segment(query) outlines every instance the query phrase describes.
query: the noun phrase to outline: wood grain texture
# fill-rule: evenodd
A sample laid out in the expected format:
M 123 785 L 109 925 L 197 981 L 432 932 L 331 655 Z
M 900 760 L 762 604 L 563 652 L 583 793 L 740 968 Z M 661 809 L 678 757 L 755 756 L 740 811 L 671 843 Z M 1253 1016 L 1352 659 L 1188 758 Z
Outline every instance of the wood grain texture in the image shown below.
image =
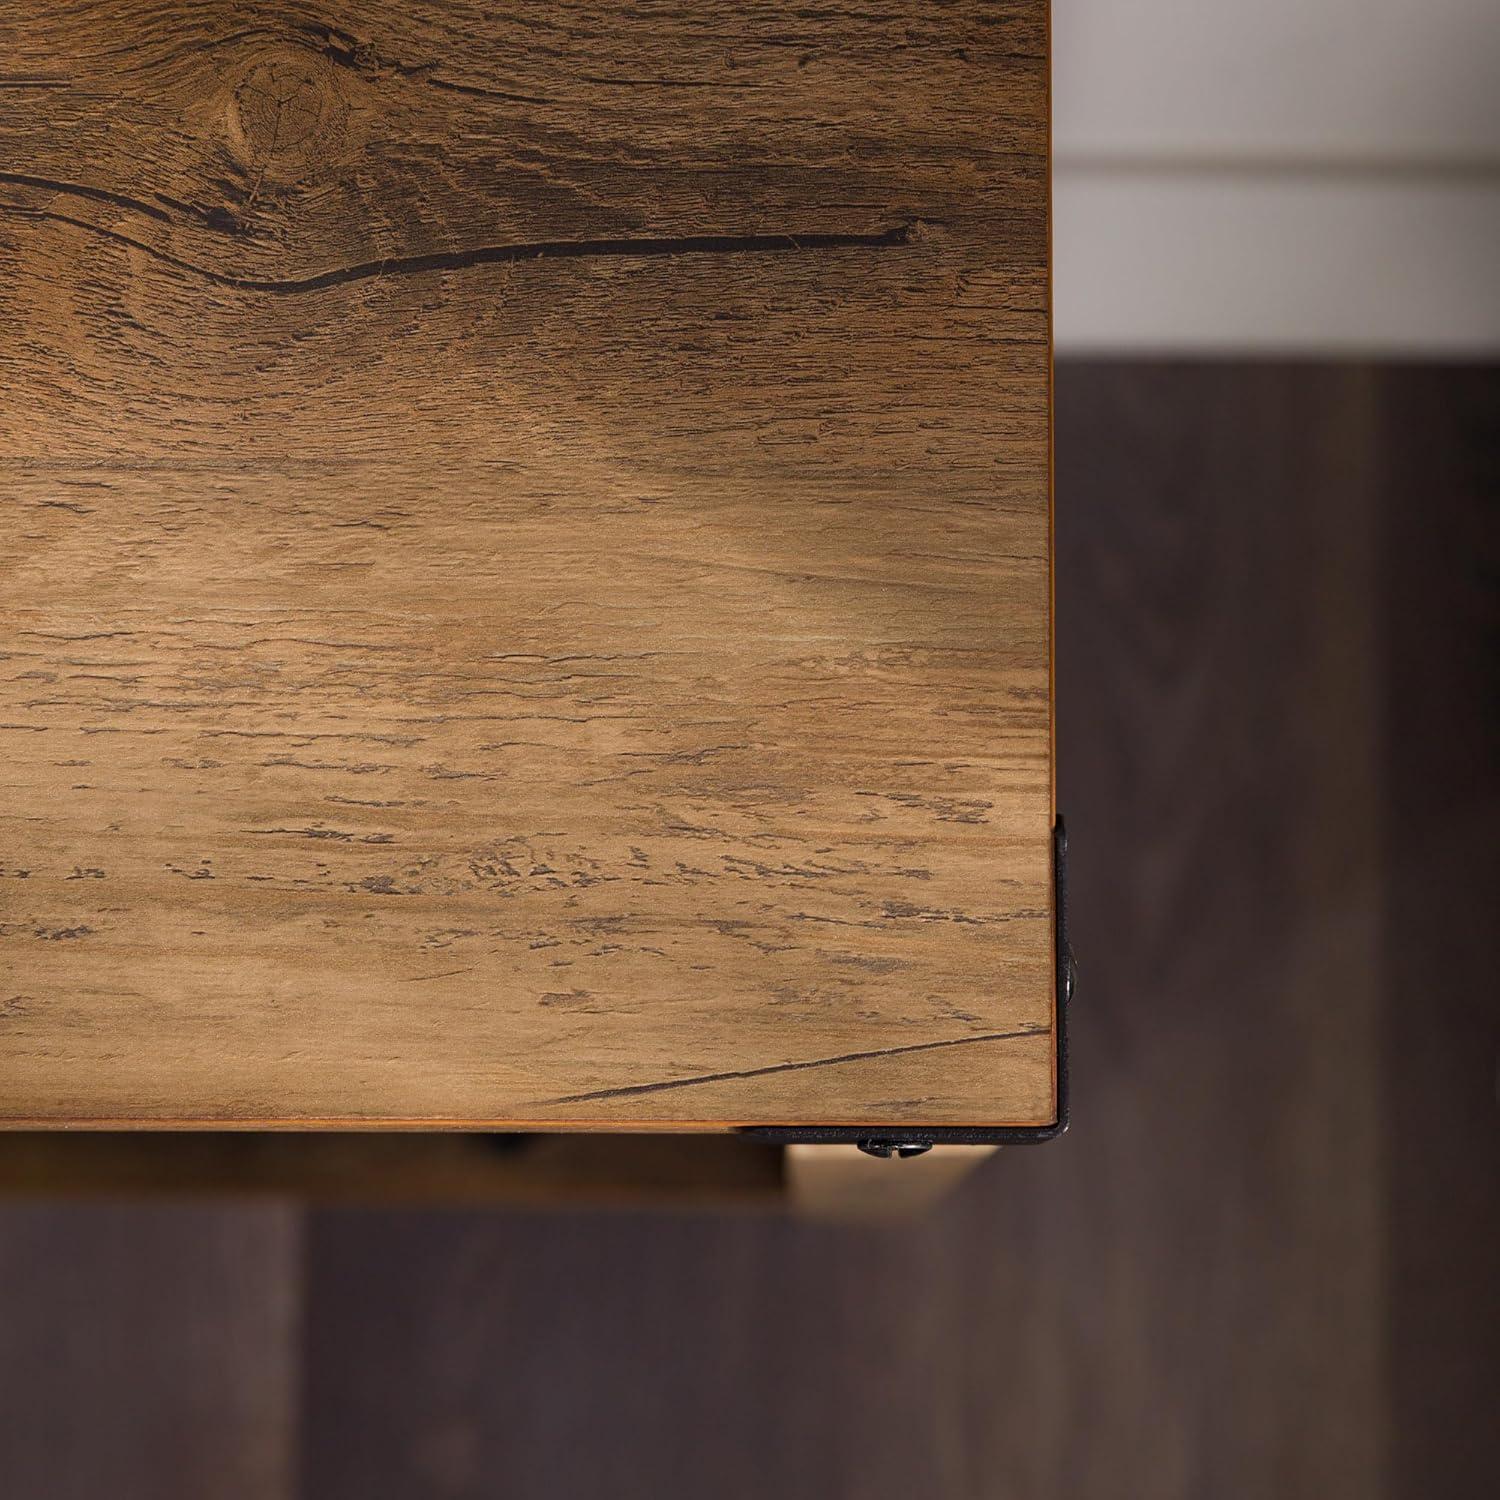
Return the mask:
M 7 543 L 0 555 L 0 1114 L 10 1122 L 1040 1123 L 1052 1119 L 1045 4 L 1038 0 L 942 7 L 657 6 L 584 13 L 548 6 L 118 3 L 5 8 L 0 153 L 0 480 Z

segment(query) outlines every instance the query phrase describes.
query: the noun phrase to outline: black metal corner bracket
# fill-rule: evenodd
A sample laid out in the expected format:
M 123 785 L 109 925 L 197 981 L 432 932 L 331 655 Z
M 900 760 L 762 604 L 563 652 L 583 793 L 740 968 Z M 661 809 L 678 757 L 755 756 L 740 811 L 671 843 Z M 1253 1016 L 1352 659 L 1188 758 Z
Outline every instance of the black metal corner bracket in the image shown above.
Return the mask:
M 1069 1125 L 1069 1089 L 1068 1026 L 1076 973 L 1067 927 L 1067 836 L 1063 819 L 1059 816 L 1053 829 L 1053 858 L 1057 1013 L 1055 1019 L 1057 1119 L 1039 1126 L 962 1127 L 746 1126 L 740 1133 L 772 1144 L 854 1144 L 871 1156 L 903 1158 L 922 1154 L 933 1145 L 1004 1145 L 1041 1143 L 1062 1135 Z

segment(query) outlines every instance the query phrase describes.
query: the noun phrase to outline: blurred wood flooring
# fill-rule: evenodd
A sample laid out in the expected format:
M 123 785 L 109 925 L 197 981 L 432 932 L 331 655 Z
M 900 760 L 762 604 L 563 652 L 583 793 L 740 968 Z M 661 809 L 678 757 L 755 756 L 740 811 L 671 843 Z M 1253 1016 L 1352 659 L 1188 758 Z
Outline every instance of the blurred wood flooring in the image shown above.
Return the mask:
M 21 1500 L 453 1497 L 1121 1497 L 1487 1497 L 1500 1491 L 1500 1115 L 1496 1098 L 1500 1031 L 1500 370 L 1348 366 L 1063 364 L 1057 382 L 1060 799 L 1072 829 L 1073 929 L 1079 960 L 1073 1131 L 1059 1144 L 1002 1152 L 929 1220 L 897 1227 L 821 1226 L 756 1214 L 302 1210 L 269 1204 L 0 1206 L 0 1490 Z

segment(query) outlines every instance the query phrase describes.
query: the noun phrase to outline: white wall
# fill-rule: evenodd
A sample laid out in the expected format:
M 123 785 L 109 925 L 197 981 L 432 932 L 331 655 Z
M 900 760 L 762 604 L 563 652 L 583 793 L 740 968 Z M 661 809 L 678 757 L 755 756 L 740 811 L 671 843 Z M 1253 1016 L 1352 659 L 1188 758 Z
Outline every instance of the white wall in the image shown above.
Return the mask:
M 1485 356 L 1500 352 L 1500 0 L 1054 0 L 1057 337 L 1064 350 L 1213 350 Z

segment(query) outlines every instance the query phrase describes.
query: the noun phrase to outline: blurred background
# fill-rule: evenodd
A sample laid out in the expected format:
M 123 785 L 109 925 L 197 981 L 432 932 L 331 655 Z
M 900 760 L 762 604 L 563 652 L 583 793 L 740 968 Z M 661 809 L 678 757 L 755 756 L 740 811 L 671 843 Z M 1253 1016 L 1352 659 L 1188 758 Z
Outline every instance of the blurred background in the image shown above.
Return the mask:
M 998 1153 L 931 1214 L 893 1224 L 818 1224 L 748 1207 L 363 1209 L 259 1199 L 60 1201 L 14 1195 L 0 1205 L 0 1491 L 19 1500 L 605 1496 L 1032 1497 L 1490 1497 L 1500 1492 L 1500 275 L 1500 17 L 1492 0 L 1055 0 L 1059 797 L 1072 831 L 1073 933 L 1082 971 L 1074 1022 L 1074 1129 L 1059 1143 Z

